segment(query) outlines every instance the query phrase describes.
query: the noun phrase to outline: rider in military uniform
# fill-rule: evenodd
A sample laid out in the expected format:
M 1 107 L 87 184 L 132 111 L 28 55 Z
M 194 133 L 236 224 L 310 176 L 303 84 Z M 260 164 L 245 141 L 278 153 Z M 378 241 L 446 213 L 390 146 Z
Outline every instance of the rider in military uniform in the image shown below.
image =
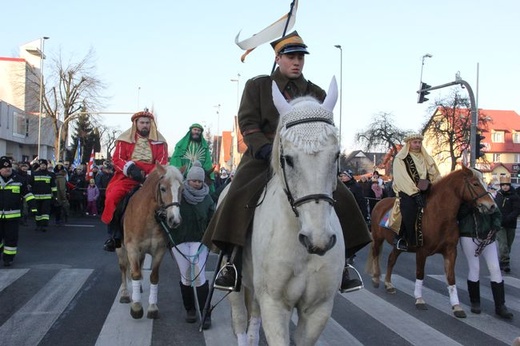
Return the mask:
M 238 115 L 239 126 L 248 149 L 242 158 L 226 197 L 219 206 L 206 231 L 203 241 L 210 248 L 217 247 L 230 257 L 228 264 L 216 280 L 214 287 L 227 290 L 239 290 L 241 260 L 241 249 L 244 245 L 260 195 L 269 180 L 270 159 L 273 141 L 279 120 L 279 114 L 273 103 L 272 94 L 272 81 L 275 80 L 277 86 L 288 101 L 301 96 L 310 95 L 321 101 L 326 97 L 325 91 L 303 77 L 304 55 L 308 54 L 307 47 L 296 31 L 272 43 L 278 68 L 269 76 L 259 76 L 249 80 L 245 86 Z M 335 210 L 338 215 L 343 231 L 348 258 L 371 241 L 371 236 L 368 231 L 365 221 L 350 191 L 343 185 L 339 183 L 333 197 L 336 201 Z M 360 280 L 350 280 L 346 269 L 341 289 L 345 291 L 362 287 Z

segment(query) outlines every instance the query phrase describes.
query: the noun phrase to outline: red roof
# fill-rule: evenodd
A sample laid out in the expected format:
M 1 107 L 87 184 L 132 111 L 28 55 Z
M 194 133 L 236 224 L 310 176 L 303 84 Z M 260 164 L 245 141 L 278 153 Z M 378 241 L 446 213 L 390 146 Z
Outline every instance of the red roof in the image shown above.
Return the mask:
M 520 118 L 519 114 L 514 111 L 510 110 L 487 110 L 481 109 L 479 113 L 485 116 L 489 116 L 492 120 L 488 125 L 488 130 L 500 130 L 508 132 L 512 130 L 520 131 Z
M 21 58 L 2 57 L 0 57 L 0 61 L 10 61 L 25 62 L 25 59 Z

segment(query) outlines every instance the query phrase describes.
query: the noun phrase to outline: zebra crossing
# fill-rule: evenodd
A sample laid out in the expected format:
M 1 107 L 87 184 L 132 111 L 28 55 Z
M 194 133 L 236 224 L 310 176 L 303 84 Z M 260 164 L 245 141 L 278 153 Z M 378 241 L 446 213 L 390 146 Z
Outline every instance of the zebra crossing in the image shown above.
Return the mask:
M 506 288 L 506 305 L 516 316 L 512 323 L 495 318 L 492 295 L 486 278 L 482 278 L 481 295 L 483 310 L 480 315 L 472 314 L 465 298 L 467 294 L 464 277 L 457 277 L 459 296 L 463 307 L 469 316 L 459 320 L 452 315 L 444 275 L 430 275 L 425 278 L 424 297 L 430 310 L 420 311 L 414 308 L 414 281 L 395 274 L 392 281 L 399 292 L 394 295 L 386 294 L 383 288 L 373 289 L 366 278 L 366 288 L 359 291 L 337 295 L 333 313 L 317 345 L 374 345 L 378 344 L 395 345 L 510 345 L 513 339 L 520 336 L 520 279 L 510 276 L 504 277 Z M 116 290 L 111 306 L 99 306 L 99 316 L 88 317 L 100 320 L 97 334 L 84 341 L 79 337 L 76 345 L 94 345 L 98 346 L 113 345 L 199 345 L 216 346 L 236 344 L 230 321 L 230 307 L 225 299 L 214 309 L 212 318 L 213 322 L 212 328 L 200 333 L 197 324 L 185 324 L 178 286 L 160 283 L 160 320 L 134 320 L 130 317 L 128 304 L 120 304 Z M 63 268 L 55 270 L 31 295 L 25 293 L 27 301 L 17 304 L 18 308 L 0 319 L 1 345 L 46 345 L 45 337 L 48 332 L 60 333 L 61 321 L 73 315 L 78 301 L 86 296 L 95 277 L 93 269 Z M 32 275 L 34 268 L 0 269 L 0 305 L 9 311 L 8 294 L 12 286 Z M 144 270 L 143 305 L 147 308 L 149 270 Z M 216 290 L 213 303 L 223 298 L 224 293 Z M 175 296 L 176 304 L 163 303 Z M 293 313 L 292 321 L 297 322 L 297 315 Z M 213 273 L 207 272 L 208 278 Z

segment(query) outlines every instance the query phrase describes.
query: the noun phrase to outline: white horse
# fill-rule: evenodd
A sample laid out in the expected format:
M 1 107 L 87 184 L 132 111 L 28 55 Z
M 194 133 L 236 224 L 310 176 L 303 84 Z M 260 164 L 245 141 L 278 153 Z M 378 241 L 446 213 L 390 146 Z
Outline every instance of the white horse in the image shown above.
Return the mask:
M 333 109 L 337 99 L 337 83 L 333 77 L 326 98 L 322 104 L 312 97 L 301 97 L 289 103 L 285 100 L 274 82 L 272 87 L 274 103 L 280 114 L 280 120 L 273 146 L 271 165 L 274 173 L 266 188 L 260 204 L 255 211 L 252 234 L 244 248 L 242 292 L 230 294 L 234 330 L 237 335 L 239 345 L 257 345 L 259 340 L 259 329 L 262 321 L 267 340 L 270 345 L 290 345 L 289 329 L 292 313 L 296 308 L 298 320 L 294 336 L 295 345 L 312 345 L 316 343 L 332 312 L 334 297 L 339 288 L 345 258 L 344 243 L 340 224 L 333 207 L 334 202 L 332 195 L 337 183 L 337 161 L 340 157 L 337 130 L 333 124 Z M 244 295 L 251 293 L 249 311 L 251 318 L 248 323 Z

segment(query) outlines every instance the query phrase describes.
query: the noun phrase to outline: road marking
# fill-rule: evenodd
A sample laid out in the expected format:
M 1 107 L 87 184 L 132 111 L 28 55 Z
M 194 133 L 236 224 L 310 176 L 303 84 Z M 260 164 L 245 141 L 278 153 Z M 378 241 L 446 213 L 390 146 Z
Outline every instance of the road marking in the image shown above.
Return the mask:
M 469 313 L 467 318 L 457 319 L 457 320 L 470 326 L 490 336 L 507 344 L 511 344 L 511 341 L 520 335 L 520 329 L 495 317 L 482 312 L 481 314 L 473 314 Z M 423 286 L 423 297 L 428 305 L 437 309 L 454 318 L 451 309 L 447 289 L 445 295 L 439 293 L 433 290 Z M 392 275 L 392 281 L 397 289 L 413 297 L 414 283 L 397 275 Z M 468 312 L 471 311 L 469 307 L 461 303 L 460 305 Z
M 453 345 L 462 345 L 452 339 L 402 310 L 365 289 L 357 291 L 343 294 L 341 296 L 390 329 L 411 344 L 424 346 Z M 398 280 L 397 275 L 392 275 L 395 282 L 399 281 L 401 285 L 409 285 L 413 290 L 414 285 L 411 281 L 404 279 Z M 447 299 L 445 298 L 445 304 Z
M 81 288 L 93 271 L 92 269 L 62 269 L 18 311 L 0 327 L 0 333 L 3 345 L 37 345 L 42 339 L 57 319 L 63 312 Z
M 0 292 L 10 285 L 30 270 L 28 269 L 7 269 L 5 270 L 0 270 Z
M 520 299 L 516 297 L 507 294 L 507 288 L 505 289 L 506 301 L 506 306 L 510 309 L 520 311 Z M 488 280 L 484 285 L 481 279 L 480 290 L 480 297 L 492 301 L 494 301 L 490 285 Z M 467 292 L 466 287 L 466 280 L 461 277 L 456 277 L 456 282 L 458 283 L 457 288 L 459 292 L 462 291 Z M 513 280 L 508 280 L 504 277 L 505 284 L 514 287 L 520 287 L 520 280 L 513 278 L 508 278 Z M 445 283 L 445 275 L 429 275 L 427 276 L 444 283 Z
M 63 224 L 60 226 L 65 227 L 79 227 L 88 228 L 92 228 L 96 227 L 96 225 L 86 224 Z
M 130 314 L 130 304 L 124 304 L 119 302 L 120 292 L 117 293 L 111 308 L 104 323 L 101 331 L 96 342 L 96 346 L 110 346 L 127 345 L 146 346 L 151 345 L 153 328 L 153 319 L 149 319 L 145 316 L 148 309 L 148 302 L 150 282 L 149 280 L 151 272 L 151 256 L 146 254 L 142 270 L 142 286 L 143 290 L 142 295 L 142 304 L 144 312 L 143 318 L 139 319 L 133 319 Z M 131 296 L 132 292 L 131 281 L 128 279 L 128 289 Z

